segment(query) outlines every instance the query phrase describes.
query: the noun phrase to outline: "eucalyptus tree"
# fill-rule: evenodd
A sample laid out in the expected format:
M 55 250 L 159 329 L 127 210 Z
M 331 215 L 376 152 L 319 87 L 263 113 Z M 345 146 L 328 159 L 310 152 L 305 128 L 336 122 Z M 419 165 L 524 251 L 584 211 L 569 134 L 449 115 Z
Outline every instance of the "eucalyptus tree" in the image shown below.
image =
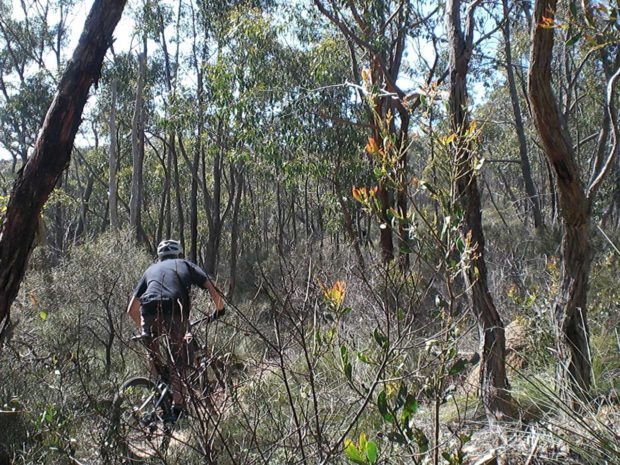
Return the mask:
M 349 52 L 345 38 L 323 35 L 311 38 L 308 31 L 319 29 L 315 23 L 309 22 L 298 26 L 299 41 L 306 41 L 308 49 L 291 50 L 292 59 L 296 64 L 287 77 L 295 85 L 282 112 L 290 117 L 281 119 L 284 145 L 298 148 L 294 170 L 287 170 L 290 176 L 296 176 L 305 235 L 323 243 L 324 235 L 328 234 L 334 245 L 338 247 L 340 235 L 344 228 L 345 240 L 353 245 L 359 266 L 364 264 L 362 244 L 366 242 L 367 217 L 358 203 L 350 201 L 351 186 L 373 182 L 372 169 L 360 155 L 360 147 L 364 147 L 371 124 L 365 121 L 365 113 L 354 97 L 355 93 L 345 82 L 350 75 L 350 64 L 341 58 Z M 316 189 L 317 199 L 312 203 L 310 191 Z
M 104 224 L 108 223 L 112 229 L 117 229 L 130 221 L 131 166 L 128 162 L 132 152 L 131 139 L 132 119 L 135 107 L 135 98 L 140 66 L 136 55 L 127 51 L 115 50 L 104 64 L 102 71 L 102 78 L 96 97 L 97 104 L 91 108 L 89 117 L 97 127 L 91 130 L 87 140 L 92 140 L 96 131 L 107 139 L 107 177 L 100 168 L 101 161 L 92 160 L 85 166 L 91 171 L 97 171 L 96 181 L 99 186 L 105 185 L 104 197 L 101 201 L 104 207 L 102 212 L 97 212 Z M 152 75 L 147 75 L 143 78 L 150 82 L 154 81 Z M 149 101 L 148 94 L 145 101 Z
M 606 45 L 601 34 L 608 28 L 599 24 L 605 24 L 611 19 L 600 12 L 595 13 L 590 2 L 583 2 L 584 31 L 576 31 L 572 28 L 563 28 L 576 35 L 565 38 L 568 45 L 574 45 L 583 33 L 593 37 L 589 42 L 590 52 L 586 53 L 579 66 L 573 68 L 566 66 L 564 71 L 571 74 L 569 80 L 571 87 L 558 87 L 562 74 L 553 73 L 553 58 L 558 49 L 554 45 L 562 18 L 571 17 L 555 0 L 536 0 L 534 7 L 531 41 L 528 89 L 532 112 L 545 155 L 554 171 L 562 223 L 560 291 L 553 309 L 557 333 L 558 373 L 562 397 L 569 402 L 587 398 L 591 383 L 591 358 L 589 345 L 588 308 L 587 293 L 593 252 L 591 244 L 593 211 L 595 198 L 617 155 L 617 115 L 615 89 L 620 73 L 620 61 L 617 55 L 605 64 L 605 58 L 592 69 L 607 82 L 607 88 L 601 106 L 601 123 L 597 124 L 597 142 L 586 162 L 578 155 L 586 150 L 573 142 L 575 135 L 579 141 L 579 128 L 569 121 L 572 109 L 580 102 L 579 90 L 575 85 L 581 81 L 592 82 L 592 78 L 581 75 L 586 63 L 598 56 L 595 52 Z M 569 7 L 573 17 L 577 17 L 577 7 L 573 3 Z M 617 43 L 617 36 L 611 43 Z
M 151 4 L 149 17 L 154 33 L 153 37 L 157 47 L 153 52 L 161 63 L 161 78 L 153 83 L 155 93 L 163 96 L 163 108 L 159 108 L 159 122 L 155 123 L 154 132 L 160 133 L 162 143 L 162 153 L 160 159 L 160 166 L 164 173 L 161 199 L 160 203 L 155 237 L 157 243 L 164 237 L 170 237 L 175 232 L 183 245 L 185 245 L 185 228 L 184 195 L 181 185 L 179 170 L 178 146 L 181 144 L 180 125 L 184 115 L 181 106 L 183 102 L 177 98 L 179 86 L 179 71 L 181 67 L 181 44 L 192 34 L 191 21 L 187 19 L 193 6 L 192 1 L 188 7 L 180 0 L 174 6 L 160 3 Z M 195 247 L 193 243 L 189 250 L 189 259 L 196 260 Z M 176 213 L 176 226 L 173 227 L 173 213 Z M 198 40 L 194 34 L 193 41 Z
M 108 147 L 108 181 L 109 211 L 110 227 L 115 231 L 119 229 L 120 225 L 118 214 L 118 173 L 118 142 L 116 110 L 118 81 L 112 80 L 110 87 L 110 106 L 108 120 L 109 146 Z
M 211 273 L 215 269 L 224 222 L 229 213 L 233 200 L 238 193 L 238 174 L 231 156 L 237 144 L 238 133 L 233 115 L 241 116 L 243 112 L 233 93 L 245 91 L 238 83 L 240 76 L 254 74 L 239 61 L 249 50 L 259 54 L 268 44 L 251 43 L 251 47 L 234 48 L 237 40 L 243 33 L 245 17 L 242 13 L 244 6 L 253 6 L 248 2 L 236 2 L 213 4 L 206 2 L 191 2 L 185 6 L 179 1 L 176 11 L 176 19 L 166 7 L 158 6 L 156 11 L 159 53 L 163 58 L 163 78 L 161 88 L 165 103 L 160 126 L 166 135 L 165 147 L 168 155 L 166 165 L 165 196 L 167 207 L 161 212 L 170 212 L 170 186 L 174 186 L 177 217 L 177 232 L 185 243 L 185 234 L 189 231 L 189 241 L 186 248 L 191 259 L 204 262 Z M 201 253 L 200 245 L 206 233 L 206 244 Z M 200 219 L 206 219 L 207 228 L 202 227 Z M 264 74 L 262 70 L 256 70 L 256 76 Z M 256 10 L 250 9 L 248 15 L 256 14 Z
M 125 0 L 96 0 L 88 16 L 80 41 L 60 80 L 56 95 L 49 109 L 36 142 L 34 152 L 18 176 L 0 226 L 0 321 L 2 331 L 6 328 L 10 309 L 19 289 L 33 244 L 41 210 L 69 162 L 75 136 L 81 121 L 81 116 L 91 86 L 99 77 L 104 56 L 111 42 L 113 32 L 125 6 Z
M 144 193 L 143 169 L 144 161 L 144 140 L 145 136 L 144 131 L 145 118 L 144 99 L 144 92 L 146 69 L 146 39 L 144 39 L 144 51 L 138 57 L 139 66 L 138 71 L 138 77 L 136 85 L 135 102 L 133 113 L 131 129 L 132 167 L 130 209 L 130 225 L 134 230 L 139 241 L 141 237 L 143 199 Z
M 42 121 L 45 110 L 50 103 L 61 66 L 65 56 L 65 49 L 68 39 L 67 23 L 71 18 L 70 11 L 73 5 L 72 0 L 47 0 L 33 3 L 2 1 L 0 5 L 0 105 L 5 109 L 0 116 L 0 142 L 13 158 L 13 171 L 18 160 L 24 165 L 28 156 L 28 151 L 32 149 L 36 132 Z
M 474 16 L 476 3 L 471 3 L 466 10 L 465 26 L 461 16 L 462 1 L 458 0 L 447 0 L 445 16 L 448 43 L 449 67 L 449 112 L 450 126 L 454 136 L 452 144 L 453 157 L 455 164 L 455 197 L 454 201 L 461 206 L 460 236 L 464 249 L 461 259 L 466 288 L 477 323 L 480 340 L 480 385 L 481 397 L 490 422 L 510 416 L 512 407 L 505 367 L 505 357 L 506 353 L 504 327 L 488 287 L 485 257 L 485 241 L 482 225 L 480 192 L 478 187 L 476 167 L 475 134 L 469 115 L 467 92 L 467 76 L 474 45 Z
M 407 94 L 399 83 L 408 36 L 433 29 L 430 25 L 439 8 L 432 3 L 418 3 L 404 0 L 371 2 L 345 2 L 345 6 L 332 1 L 313 0 L 320 12 L 344 35 L 350 50 L 351 70 L 353 81 L 366 92 L 361 92 L 362 99 L 367 100 L 368 106 L 367 121 L 370 125 L 368 151 L 371 156 L 376 158 L 379 169 L 384 165 L 389 152 L 396 154 L 393 164 L 397 174 L 396 190 L 383 176 L 380 181 L 377 195 L 381 204 L 381 218 L 380 239 L 382 260 L 387 263 L 395 258 L 395 253 L 391 210 L 395 210 L 398 216 L 407 217 L 407 193 L 403 187 L 407 185 L 407 163 L 411 114 L 420 104 L 420 94 L 415 92 Z M 403 266 L 407 266 L 408 258 L 407 223 L 401 222 L 398 233 L 398 242 Z M 426 85 L 434 78 L 436 61 L 430 68 L 426 77 Z
M 521 172 L 529 206 L 534 222 L 534 227 L 538 229 L 543 227 L 543 219 L 539 197 L 533 178 L 531 166 L 529 157 L 527 140 L 521 103 L 518 92 L 518 85 L 515 70 L 517 62 L 513 61 L 513 46 L 511 38 L 512 34 L 512 24 L 519 20 L 513 20 L 513 15 L 519 18 L 519 10 L 515 7 L 516 13 L 512 13 L 508 0 L 502 0 L 502 10 L 503 16 L 501 29 L 502 31 L 505 61 L 506 76 L 514 119 L 514 126 L 517 136 Z

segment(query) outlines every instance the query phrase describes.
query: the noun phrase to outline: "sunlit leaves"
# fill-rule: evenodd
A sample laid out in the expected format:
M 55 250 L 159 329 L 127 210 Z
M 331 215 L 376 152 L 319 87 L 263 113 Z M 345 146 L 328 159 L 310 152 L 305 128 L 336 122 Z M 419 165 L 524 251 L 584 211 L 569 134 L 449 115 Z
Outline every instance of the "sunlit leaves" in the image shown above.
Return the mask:
M 344 281 L 338 280 L 330 287 L 322 286 L 322 290 L 323 296 L 327 301 L 331 305 L 336 308 L 340 308 L 344 301 L 345 296 L 346 292 L 346 286 Z
M 357 445 L 353 440 L 346 438 L 344 444 L 344 451 L 347 459 L 356 464 L 361 465 L 373 465 L 378 462 L 379 452 L 377 444 L 373 441 L 369 441 L 365 433 L 361 432 Z
M 367 202 L 369 198 L 374 197 L 376 193 L 378 188 L 368 189 L 365 187 L 352 187 L 352 195 L 355 200 L 361 203 Z
M 6 212 L 7 208 L 8 200 L 9 200 L 9 196 L 0 196 L 0 215 L 4 214 Z
M 370 155 L 375 155 L 379 153 L 380 151 L 379 145 L 377 143 L 374 137 L 369 137 L 367 143 L 365 147 L 366 152 Z
M 549 17 L 543 16 L 541 22 L 539 26 L 544 29 L 552 29 L 556 27 L 556 23 L 553 17 Z

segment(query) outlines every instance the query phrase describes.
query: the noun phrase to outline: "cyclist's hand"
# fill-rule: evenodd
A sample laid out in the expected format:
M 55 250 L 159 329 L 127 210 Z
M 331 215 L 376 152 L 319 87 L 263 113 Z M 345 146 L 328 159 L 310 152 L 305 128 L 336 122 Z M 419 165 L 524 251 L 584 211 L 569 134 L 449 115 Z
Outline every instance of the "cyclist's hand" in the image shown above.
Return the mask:
M 217 310 L 210 316 L 209 322 L 210 320 L 211 322 L 225 315 L 226 311 L 225 307 L 221 308 L 223 309 Z

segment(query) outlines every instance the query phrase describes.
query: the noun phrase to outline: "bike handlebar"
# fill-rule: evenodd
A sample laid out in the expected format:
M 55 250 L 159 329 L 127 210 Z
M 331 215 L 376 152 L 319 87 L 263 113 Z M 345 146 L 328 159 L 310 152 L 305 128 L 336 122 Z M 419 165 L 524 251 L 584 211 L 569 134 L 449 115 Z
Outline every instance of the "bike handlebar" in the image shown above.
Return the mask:
M 225 308 L 223 308 L 219 311 L 216 311 L 210 315 L 204 317 L 194 321 L 195 322 L 190 322 L 190 328 L 192 328 L 197 325 L 204 322 L 210 323 L 218 319 L 223 316 L 226 312 Z
M 210 323 L 218 319 L 223 316 L 226 312 L 225 307 L 219 311 L 216 311 L 210 315 L 204 317 L 189 323 L 190 329 L 204 322 Z M 131 339 L 133 341 L 139 341 L 150 337 L 142 334 L 132 336 Z

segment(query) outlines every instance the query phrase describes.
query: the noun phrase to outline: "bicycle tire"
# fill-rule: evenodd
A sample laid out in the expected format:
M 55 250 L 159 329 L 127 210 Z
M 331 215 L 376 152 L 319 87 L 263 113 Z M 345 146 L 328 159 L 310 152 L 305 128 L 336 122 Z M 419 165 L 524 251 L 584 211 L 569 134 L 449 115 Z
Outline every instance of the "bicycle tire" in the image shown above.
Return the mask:
M 171 399 L 167 396 L 156 405 L 162 395 L 160 387 L 151 379 L 143 377 L 133 377 L 124 382 L 119 389 L 113 403 L 113 413 L 111 421 L 112 434 L 109 435 L 109 441 L 113 446 L 115 455 L 120 458 L 121 463 L 147 462 L 150 458 L 161 459 L 166 453 L 171 437 L 171 427 L 162 420 L 169 415 L 171 407 Z

